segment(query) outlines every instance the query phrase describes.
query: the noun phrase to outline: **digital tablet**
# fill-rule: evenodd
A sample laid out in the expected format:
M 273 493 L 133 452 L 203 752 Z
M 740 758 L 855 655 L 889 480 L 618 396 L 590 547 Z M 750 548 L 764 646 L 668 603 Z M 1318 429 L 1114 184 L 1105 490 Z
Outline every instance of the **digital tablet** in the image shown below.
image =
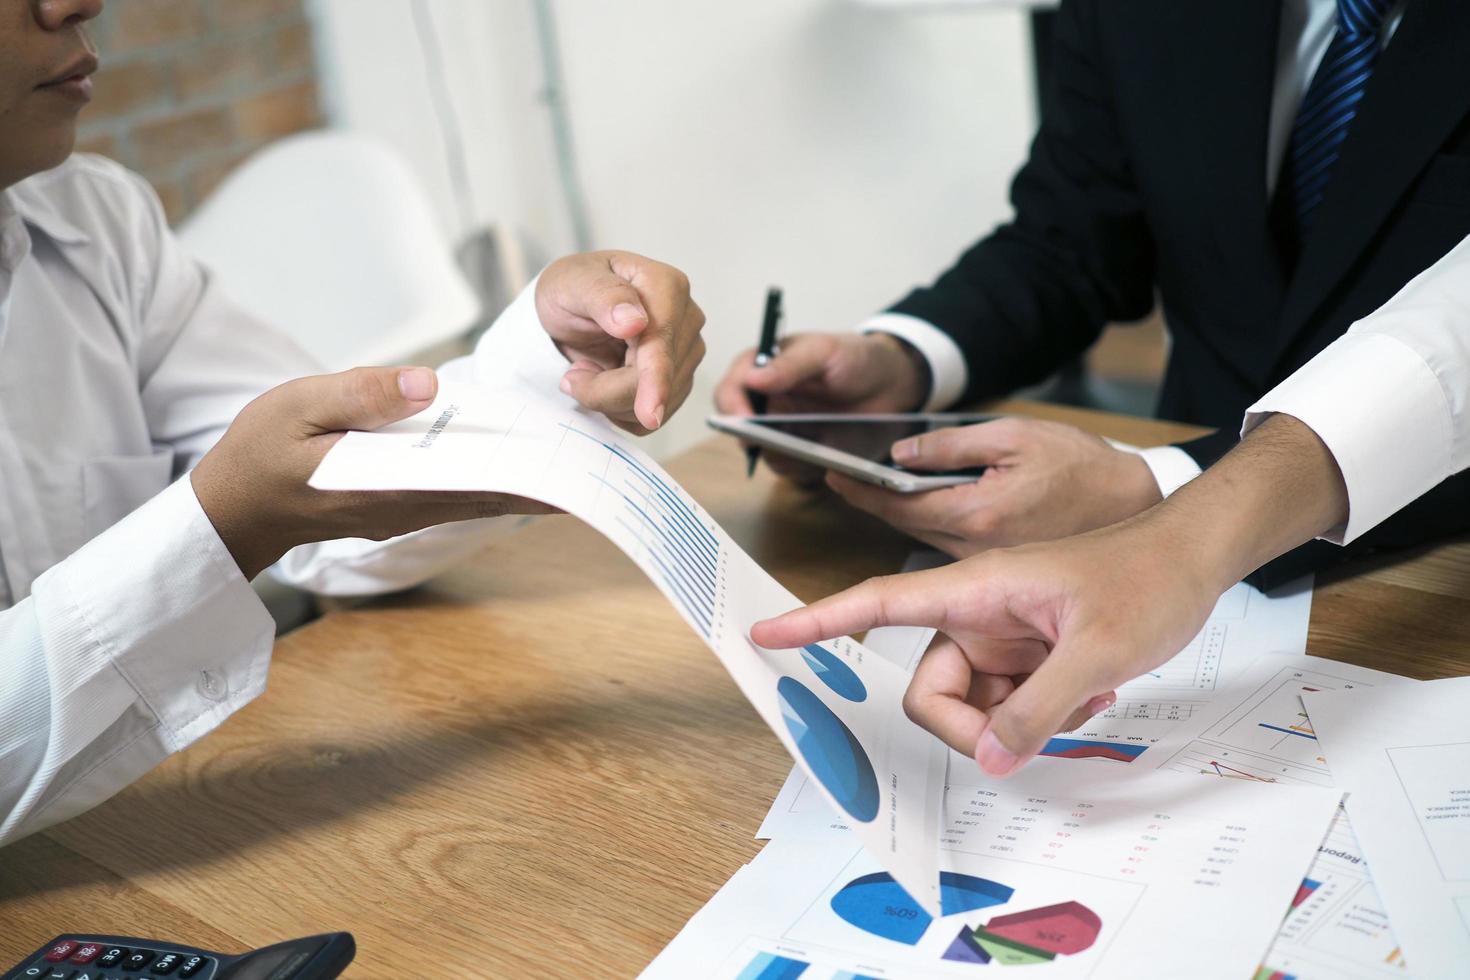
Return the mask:
M 921 471 L 904 469 L 893 461 L 890 451 L 894 441 L 944 428 L 977 424 L 994 420 L 999 416 L 972 414 L 771 414 L 757 417 L 721 415 L 708 417 L 710 427 L 772 452 L 780 453 L 813 465 L 900 492 L 910 493 L 974 482 L 984 471 L 984 467 L 952 471 Z

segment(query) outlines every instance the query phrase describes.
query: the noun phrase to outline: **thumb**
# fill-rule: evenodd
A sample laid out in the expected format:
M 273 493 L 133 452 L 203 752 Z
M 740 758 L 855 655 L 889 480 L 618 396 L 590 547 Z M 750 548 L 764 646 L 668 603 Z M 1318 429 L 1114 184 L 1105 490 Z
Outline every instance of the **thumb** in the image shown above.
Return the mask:
M 641 334 L 649 324 L 650 318 L 639 293 L 632 284 L 605 265 L 598 265 L 584 271 L 572 287 L 564 290 L 558 298 L 558 304 L 567 312 L 595 322 L 602 331 L 615 338 L 626 341 Z
M 297 419 L 322 432 L 375 429 L 418 413 L 432 404 L 438 389 L 436 373 L 427 367 L 405 367 L 401 368 L 357 368 L 344 372 L 301 379 L 287 386 L 292 403 L 289 407 Z
M 891 448 L 892 457 L 900 465 L 914 469 L 944 470 L 993 465 L 1003 460 L 1012 451 L 1013 440 L 1010 434 L 994 423 L 983 423 L 976 425 L 940 429 L 898 441 Z
M 1065 638 L 1052 651 L 1041 666 L 990 712 L 988 725 L 979 737 L 975 755 L 980 768 L 992 776 L 1006 776 L 1037 754 L 1054 734 L 1069 727 L 1071 719 L 1093 707 L 1091 703 L 1100 692 L 1110 692 L 1116 681 L 1098 667 L 1105 662 L 1095 651 L 1083 652 Z
M 821 376 L 827 369 L 834 352 L 834 345 L 823 335 L 799 335 L 781 344 L 778 353 L 766 365 L 751 368 L 744 380 L 745 387 L 767 394 L 780 394 L 798 386 L 812 378 Z

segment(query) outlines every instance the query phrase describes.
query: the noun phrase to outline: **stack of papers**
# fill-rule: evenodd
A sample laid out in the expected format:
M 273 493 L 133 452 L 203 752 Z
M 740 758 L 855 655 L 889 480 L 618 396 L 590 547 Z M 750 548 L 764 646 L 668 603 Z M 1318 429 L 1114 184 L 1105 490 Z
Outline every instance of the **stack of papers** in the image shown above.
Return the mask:
M 903 894 L 845 830 L 815 826 L 780 835 L 698 915 L 644 974 L 648 977 L 966 977 L 983 967 L 1028 965 L 1027 976 L 1092 977 L 1186 976 L 1242 978 L 1253 974 L 1335 811 L 1338 796 L 1315 787 L 1277 787 L 1227 780 L 1186 780 L 1172 774 L 1138 770 L 1110 772 L 1095 763 L 1078 763 L 1073 771 L 1030 769 L 1006 782 L 951 784 L 944 838 L 941 916 L 927 915 Z M 1278 807 L 1292 812 L 1294 820 L 1280 821 Z

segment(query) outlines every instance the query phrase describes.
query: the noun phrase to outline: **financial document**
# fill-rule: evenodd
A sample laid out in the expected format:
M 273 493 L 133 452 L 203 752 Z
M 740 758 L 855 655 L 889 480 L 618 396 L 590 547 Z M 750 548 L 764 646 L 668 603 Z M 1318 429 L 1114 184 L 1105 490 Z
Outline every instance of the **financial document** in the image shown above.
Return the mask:
M 1084 767 L 1119 774 L 1159 769 L 1194 776 L 1210 776 L 1269 785 L 1336 786 L 1301 700 L 1303 692 L 1366 689 L 1384 685 L 1417 684 L 1407 678 L 1310 656 L 1266 655 L 1219 688 L 1214 698 L 1167 734 L 1138 765 Z M 1406 976 L 1405 958 L 1346 814 L 1338 813 L 1303 877 L 1262 965 L 1261 978 L 1295 977 L 1299 980 L 1365 979 Z M 776 798 L 758 836 L 808 838 L 848 826 L 799 771 L 794 771 Z M 952 786 L 946 800 L 947 821 L 940 840 L 945 847 L 962 843 L 969 833 L 961 797 Z M 979 775 L 973 762 L 957 753 L 949 753 L 949 782 L 962 783 Z M 1068 770 L 1066 763 L 1035 760 L 1018 775 L 1029 779 L 1032 772 Z
M 1223 697 L 1229 704 L 1235 681 L 1261 657 L 1271 653 L 1299 653 L 1305 650 L 1311 603 L 1312 580 L 1310 575 L 1266 594 L 1242 583 L 1223 594 L 1205 627 L 1179 654 L 1151 673 L 1119 688 L 1117 703 L 1074 730 L 1052 738 L 1031 766 L 1135 763 L 1143 754 Z M 842 815 L 823 807 L 818 790 L 806 784 L 806 774 L 796 767 L 779 792 L 756 836 L 764 840 L 813 821 L 843 825 Z M 869 633 L 868 644 L 891 652 L 888 658 L 911 671 L 935 631 L 903 627 L 891 627 Z M 934 565 L 934 559 L 914 557 L 905 568 Z M 956 756 L 953 765 L 975 767 L 974 763 Z
M 1362 845 L 1373 864 L 1375 878 L 1414 977 L 1434 978 L 1463 977 L 1470 973 L 1470 677 L 1332 693 L 1308 693 L 1303 701 L 1339 786 L 1346 791 L 1346 807 Z
M 1221 697 L 1157 747 L 1151 763 L 1167 770 L 1264 784 L 1342 786 L 1319 742 L 1304 696 L 1323 691 L 1361 691 L 1404 685 L 1416 687 L 1417 681 L 1353 665 L 1304 655 L 1263 657 L 1231 684 Z M 1339 813 L 1303 881 L 1264 963 L 1261 976 L 1307 980 L 1366 979 L 1406 975 L 1406 959 L 1347 814 Z
M 939 911 L 938 830 L 944 767 L 942 746 L 906 718 L 900 705 L 909 675 L 900 667 L 847 638 L 794 650 L 763 650 L 747 639 L 752 623 L 801 606 L 800 601 L 757 565 L 663 469 L 605 419 L 530 394 L 497 392 L 445 382 L 434 404 L 422 413 L 370 433 L 350 432 L 331 449 L 309 482 L 320 490 L 454 490 L 506 492 L 546 502 L 578 517 L 609 538 L 642 569 L 713 652 L 826 801 L 847 820 L 859 842 L 926 910 Z
M 1153 762 L 1171 770 L 1268 782 L 1289 782 L 1331 786 L 1337 785 L 1323 753 L 1302 698 L 1304 694 L 1320 691 L 1351 691 L 1378 686 L 1415 683 L 1401 677 L 1345 663 L 1302 655 L 1294 657 L 1271 656 L 1260 659 L 1233 683 L 1228 692 L 1175 731 L 1158 750 Z
M 1367 861 L 1345 814 L 1339 810 L 1292 902 L 1257 976 L 1261 980 L 1279 980 L 1288 976 L 1297 980 L 1387 980 L 1412 976 L 1372 879 Z
M 700 912 L 644 974 L 650 978 L 702 976 L 759 980 L 876 977 L 970 977 L 1017 965 L 1027 977 L 1135 978 L 1139 976 L 1250 977 L 1270 943 L 1336 810 L 1338 793 L 1314 787 L 1279 787 L 1102 766 L 1025 770 L 1011 779 L 950 786 L 943 858 L 941 915 L 933 916 L 914 906 L 845 831 L 834 828 L 776 838 Z

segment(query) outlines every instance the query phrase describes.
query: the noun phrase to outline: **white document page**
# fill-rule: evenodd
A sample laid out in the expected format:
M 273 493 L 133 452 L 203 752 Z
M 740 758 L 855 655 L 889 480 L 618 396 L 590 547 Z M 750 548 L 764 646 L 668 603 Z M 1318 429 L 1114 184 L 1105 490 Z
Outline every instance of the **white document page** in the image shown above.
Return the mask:
M 1361 690 L 1418 683 L 1409 679 L 1349 664 L 1304 655 L 1263 657 L 1231 684 L 1215 702 L 1179 728 L 1154 751 L 1150 764 L 1174 771 L 1269 784 L 1340 785 L 1318 741 L 1302 697 L 1316 691 Z M 1405 959 L 1347 814 L 1339 814 L 1310 869 L 1263 965 L 1267 977 L 1277 973 L 1305 980 L 1360 979 L 1405 975 Z
M 1470 677 L 1335 693 L 1306 694 L 1305 705 L 1340 787 L 1347 792 L 1347 809 L 1363 848 L 1373 863 L 1373 873 L 1414 977 L 1464 977 L 1470 974 Z
M 925 908 L 938 909 L 937 818 L 942 797 L 943 753 L 933 738 L 905 718 L 900 703 L 909 677 L 902 669 L 847 638 L 797 650 L 761 650 L 747 639 L 752 623 L 800 606 L 800 601 L 756 564 L 668 474 L 605 419 L 521 392 L 510 394 L 443 382 L 436 403 L 423 413 L 370 433 L 350 432 L 331 449 L 310 482 L 321 490 L 460 490 L 505 492 L 544 501 L 586 521 L 630 556 L 720 659 L 747 698 L 832 805 L 848 819 L 861 843 Z
M 968 977 L 1023 964 L 1025 977 L 1134 978 L 1145 975 L 1241 979 L 1253 975 L 1336 810 L 1338 794 L 1313 787 L 1281 787 L 1100 766 L 1081 766 L 1029 774 L 1026 779 L 952 786 L 943 865 L 943 914 L 936 919 L 909 903 L 849 834 L 840 830 L 774 839 L 731 887 L 701 912 L 646 972 L 645 977 L 738 977 L 742 980 L 872 977 Z
M 1366 860 L 1345 814 L 1340 809 L 1299 889 L 1257 976 L 1261 980 L 1290 977 L 1300 980 L 1384 980 L 1411 975 L 1371 876 Z
M 1415 684 L 1407 678 L 1336 661 L 1304 656 L 1262 658 L 1230 685 L 1228 692 L 1174 731 L 1153 754 L 1152 765 L 1178 771 L 1269 782 L 1291 782 L 1330 786 L 1336 785 L 1301 697 L 1315 691 L 1350 691 L 1385 685 Z
M 1095 764 L 1132 764 L 1158 743 L 1218 700 L 1242 673 L 1266 653 L 1299 653 L 1305 649 L 1313 583 L 1310 575 L 1266 594 L 1240 583 L 1222 596 L 1204 629 L 1182 652 L 1157 670 L 1120 688 L 1116 704 L 1076 729 L 1052 738 L 1031 766 Z M 819 805 L 820 793 L 806 785 L 806 773 L 795 767 L 774 801 L 756 836 L 759 840 L 776 837 Z M 884 648 L 899 651 L 889 658 L 897 662 L 916 651 L 921 655 L 934 631 L 915 634 L 906 626 L 871 631 L 867 645 L 877 647 L 881 632 Z M 843 824 L 841 817 L 827 809 L 816 814 L 818 824 Z

